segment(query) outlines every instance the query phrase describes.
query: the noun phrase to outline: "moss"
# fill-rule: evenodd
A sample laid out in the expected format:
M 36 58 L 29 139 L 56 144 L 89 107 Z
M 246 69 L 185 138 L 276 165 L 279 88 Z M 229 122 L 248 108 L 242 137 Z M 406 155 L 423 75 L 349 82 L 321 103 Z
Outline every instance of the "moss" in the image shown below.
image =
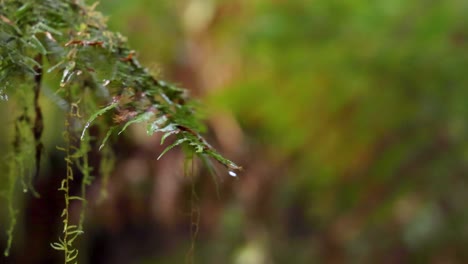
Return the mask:
M 93 179 L 88 157 L 91 146 L 88 128 L 97 124 L 104 133 L 98 136 L 103 154 L 100 172 L 103 176 L 103 187 L 107 184 L 113 164 L 113 155 L 110 149 L 105 147 L 107 142 L 115 139 L 112 135 L 122 133 L 130 125 L 136 123 L 147 123 L 147 134 L 163 133 L 163 140 L 170 136 L 176 137 L 175 143 L 163 151 L 161 155 L 176 145 L 183 144 L 199 156 L 213 158 L 230 170 L 241 170 L 239 166 L 223 157 L 204 140 L 199 133 L 202 127 L 193 107 L 183 89 L 155 77 L 140 63 L 122 35 L 108 30 L 103 15 L 95 10 L 96 4 L 88 6 L 79 0 L 45 0 L 38 2 L 31 0 L 2 0 L 0 6 L 0 99 L 16 101 L 14 109 L 17 118 L 14 124 L 16 134 L 9 163 L 9 187 L 7 195 L 10 224 L 8 231 L 8 246 L 5 252 L 7 256 L 11 244 L 16 217 L 13 201 L 16 184 L 21 181 L 23 189 L 34 192 L 33 183 L 39 172 L 43 146 L 41 140 L 43 128 L 43 119 L 38 100 L 41 93 L 43 75 L 50 73 L 60 74 L 60 80 L 54 85 L 56 94 L 64 100 L 65 130 L 63 134 L 66 146 L 59 148 L 65 152 L 66 171 L 59 189 L 64 195 L 65 207 L 61 216 L 63 221 L 63 232 L 58 242 L 53 243 L 51 247 L 64 252 L 64 263 L 75 261 L 79 252 L 73 246 L 73 242 L 83 232 L 84 210 L 78 223 L 69 223 L 69 205 L 72 200 L 79 200 L 85 203 L 86 188 Z M 79 169 L 84 176 L 81 183 L 81 196 L 71 196 L 69 190 L 70 182 L 74 180 L 74 168 Z

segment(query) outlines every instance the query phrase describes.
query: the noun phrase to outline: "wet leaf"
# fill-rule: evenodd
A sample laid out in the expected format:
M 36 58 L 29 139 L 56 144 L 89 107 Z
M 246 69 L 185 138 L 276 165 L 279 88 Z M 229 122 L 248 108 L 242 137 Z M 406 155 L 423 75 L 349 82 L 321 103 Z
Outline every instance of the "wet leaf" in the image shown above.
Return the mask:
M 186 138 L 182 138 L 177 140 L 174 143 L 165 148 L 161 154 L 159 155 L 157 159 L 159 160 L 160 158 L 170 150 L 175 147 L 189 140 Z
M 85 125 L 83 131 L 82 130 L 81 140 L 83 140 L 85 135 L 86 131 L 89 127 L 94 121 L 97 118 L 107 112 L 113 109 L 118 106 L 118 102 L 116 101 L 114 102 L 94 113 L 88 120 Z

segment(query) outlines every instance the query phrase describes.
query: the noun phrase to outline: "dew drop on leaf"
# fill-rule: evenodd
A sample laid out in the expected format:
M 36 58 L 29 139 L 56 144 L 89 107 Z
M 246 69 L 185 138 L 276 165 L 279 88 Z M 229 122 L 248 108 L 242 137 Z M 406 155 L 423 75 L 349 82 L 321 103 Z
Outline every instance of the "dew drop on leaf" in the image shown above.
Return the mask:
M 230 170 L 229 169 L 228 174 L 233 177 L 237 177 L 237 173 L 233 172 L 235 171 Z

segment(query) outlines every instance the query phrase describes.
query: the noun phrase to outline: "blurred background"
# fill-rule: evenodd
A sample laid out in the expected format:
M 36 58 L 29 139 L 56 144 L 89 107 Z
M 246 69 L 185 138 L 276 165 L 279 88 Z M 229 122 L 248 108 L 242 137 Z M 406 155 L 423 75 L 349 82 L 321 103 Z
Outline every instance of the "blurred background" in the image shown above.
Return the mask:
M 157 157 L 162 150 L 158 136 L 146 138 L 144 128 L 134 127 L 114 147 L 117 158 L 114 171 L 109 181 L 107 199 L 99 200 L 100 176 L 89 190 L 86 230 L 80 241 L 82 263 L 222 263 L 245 264 L 298 263 L 468 263 L 468 51 L 468 1 L 391 0 L 377 1 L 351 0 L 229 0 L 102 0 L 97 8 L 109 17 L 109 27 L 125 35 L 141 61 L 162 78 L 189 89 L 192 96 L 199 100 L 206 122 L 208 140 L 224 155 L 245 168 L 237 177 L 232 177 L 224 170 L 215 167 L 215 176 L 198 160 L 186 164 L 183 152 L 177 148 L 156 162 Z M 46 120 L 56 131 L 46 128 L 44 137 L 50 153 L 38 188 L 43 198 L 25 197 L 22 217 L 14 243 L 14 255 L 4 263 L 60 263 L 61 256 L 48 245 L 58 237 L 62 204 L 61 194 L 56 192 L 59 180 L 52 177 L 64 172 L 62 158 L 54 154 L 54 146 L 61 144 L 61 111 L 48 104 Z

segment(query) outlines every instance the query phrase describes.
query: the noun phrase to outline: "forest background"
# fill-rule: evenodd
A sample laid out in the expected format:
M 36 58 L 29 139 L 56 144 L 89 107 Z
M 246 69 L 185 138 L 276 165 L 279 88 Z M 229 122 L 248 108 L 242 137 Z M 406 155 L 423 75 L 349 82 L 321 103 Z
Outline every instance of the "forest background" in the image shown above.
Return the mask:
M 162 150 L 158 136 L 147 137 L 143 129 L 135 126 L 118 142 L 116 167 L 109 184 L 108 199 L 97 202 L 99 179 L 90 188 L 90 204 L 85 231 L 80 243 L 82 263 L 253 263 L 466 263 L 468 236 L 468 102 L 468 2 L 459 0 L 433 1 L 296 0 L 292 1 L 240 0 L 225 1 L 217 0 L 102 0 L 97 9 L 109 16 L 108 27 L 125 35 L 140 61 L 166 79 L 190 90 L 192 96 L 198 99 L 205 115 L 208 140 L 226 156 L 245 168 L 236 178 L 220 169 L 214 177 L 197 161 L 184 172 L 184 155 L 180 149 L 171 150 L 160 161 L 155 160 Z M 53 104 L 51 97 L 43 96 L 47 160 L 38 189 L 44 197 L 37 199 L 26 195 L 12 255 L 7 263 L 60 263 L 61 256 L 48 245 L 57 237 L 60 210 L 58 184 L 52 178 L 63 173 L 53 146 L 60 145 L 63 126 L 59 107 Z M 17 262 L 26 251 L 31 262 Z M 3 235 L 0 246 L 6 244 Z

